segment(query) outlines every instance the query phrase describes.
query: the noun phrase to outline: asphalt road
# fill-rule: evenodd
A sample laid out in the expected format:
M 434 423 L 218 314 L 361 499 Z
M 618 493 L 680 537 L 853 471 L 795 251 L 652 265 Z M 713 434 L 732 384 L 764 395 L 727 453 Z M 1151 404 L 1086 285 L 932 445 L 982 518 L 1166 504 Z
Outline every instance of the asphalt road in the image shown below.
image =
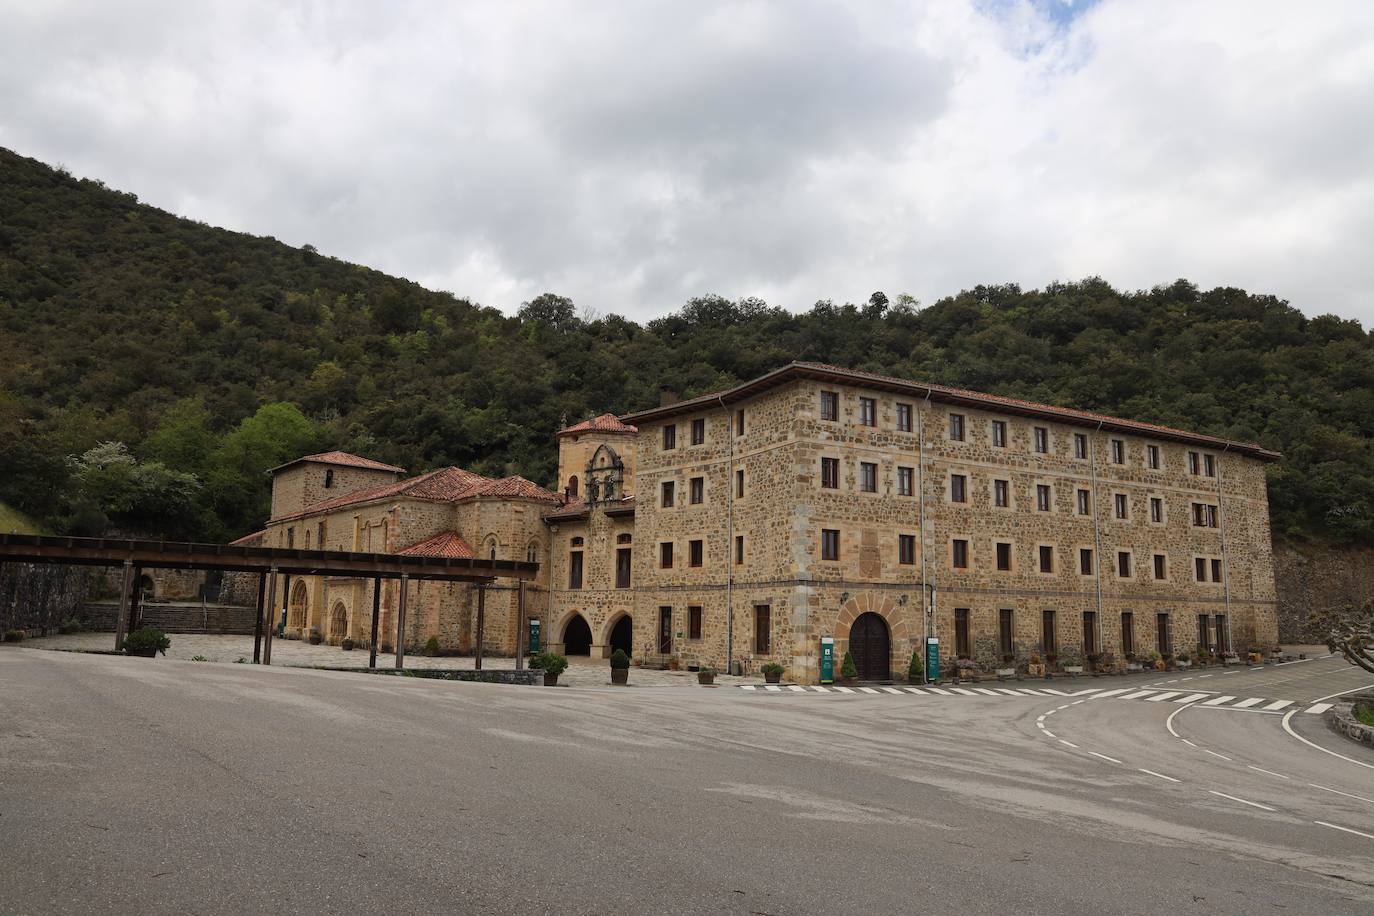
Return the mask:
M 90 656 L 0 648 L 0 912 L 205 912 L 830 913 L 1255 913 L 1369 914 L 1374 908 L 1374 768 L 1374 755 L 1325 732 L 1321 716 L 1082 696 L 936 696 L 745 692 L 734 688 L 546 689 L 412 680 L 294 669 Z M 1328 659 L 1215 677 L 1225 690 L 1305 701 L 1373 681 Z M 1064 685 L 1100 691 L 1105 683 L 1088 680 Z M 1171 686 L 1211 691 L 1206 680 Z

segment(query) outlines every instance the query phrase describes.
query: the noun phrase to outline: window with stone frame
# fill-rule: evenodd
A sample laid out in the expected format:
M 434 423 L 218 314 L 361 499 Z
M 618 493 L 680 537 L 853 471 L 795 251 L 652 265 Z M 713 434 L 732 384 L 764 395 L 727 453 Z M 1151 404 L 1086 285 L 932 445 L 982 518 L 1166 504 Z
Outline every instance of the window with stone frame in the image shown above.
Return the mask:
M 839 458 L 821 457 L 821 487 L 828 489 L 837 489 L 839 485 L 840 470 L 839 469 Z
M 665 508 L 669 508 L 674 506 L 675 496 L 675 483 L 671 481 L 665 481 L 661 483 L 661 506 Z
M 1135 638 L 1133 622 L 1133 613 L 1129 611 L 1122 611 L 1121 616 L 1121 645 L 1123 656 L 1129 657 L 1135 653 Z
M 954 539 L 951 543 L 951 560 L 953 568 L 958 569 L 967 569 L 969 565 L 969 542 L 965 539 Z
M 820 391 L 819 414 L 821 420 L 830 421 L 839 421 L 839 397 L 836 391 Z
M 872 398 L 864 397 L 859 397 L 859 418 L 861 426 L 876 427 L 877 423 L 876 400 Z
M 960 442 L 965 441 L 965 418 L 963 414 L 955 413 L 949 414 L 949 437 L 951 441 L 956 441 Z
M 1014 610 L 1010 608 L 1001 608 L 999 612 L 999 626 L 998 630 L 999 652 L 1003 662 L 1008 662 L 1014 659 L 1015 653 L 1014 626 Z
M 1005 542 L 998 542 L 995 546 L 996 568 L 999 571 L 1011 571 L 1012 567 L 1012 544 Z
M 1154 579 L 1159 580 L 1165 580 L 1167 577 L 1167 556 L 1164 554 L 1153 554 L 1153 571 Z
M 1080 562 L 1080 575 L 1090 576 L 1094 574 L 1094 551 L 1090 548 L 1080 548 L 1079 552 Z
M 970 608 L 955 608 L 955 641 L 956 657 L 961 658 L 971 658 L 972 652 L 970 633 Z
M 821 559 L 828 561 L 838 561 L 840 557 L 840 531 L 833 529 L 821 529 Z
M 676 448 L 676 424 L 668 424 L 663 427 L 662 435 L 663 437 L 663 451 L 671 450 Z
M 1150 519 L 1152 523 L 1164 523 L 1164 503 L 1162 497 L 1152 497 L 1149 498 L 1150 512 Z
M 1218 558 L 1212 558 L 1210 561 L 1212 578 L 1212 582 L 1220 584 L 1223 580 L 1223 575 L 1222 560 Z
M 688 606 L 688 639 L 698 640 L 702 638 L 702 606 Z
M 1042 573 L 1054 573 L 1054 550 L 1053 546 L 1047 545 L 1041 545 L 1038 549 L 1038 559 L 1039 571 Z
M 1041 643 L 1046 656 L 1058 654 L 1057 645 L 1057 633 L 1056 612 L 1052 609 L 1042 609 L 1042 626 Z
M 898 537 L 898 561 L 899 565 L 915 565 L 915 554 L 916 540 L 914 535 L 906 534 L 900 534 Z
M 569 589 L 581 589 L 583 586 L 583 577 L 584 565 L 583 567 L 584 553 L 582 550 L 572 550 L 569 555 Z
M 745 560 L 745 539 L 744 535 L 737 535 L 735 539 L 735 565 L 742 565 Z
M 1127 494 L 1122 493 L 1114 494 L 1114 517 L 1120 520 L 1125 520 L 1129 518 L 1129 503 Z
M 1007 444 L 1007 425 L 1005 421 L 999 420 L 993 420 L 991 423 L 991 446 L 999 448 L 1005 448 Z
M 691 421 L 690 434 L 690 441 L 692 445 L 699 445 L 704 444 L 705 438 L 706 422 L 704 418 L 696 418 Z
M 914 496 L 914 469 L 909 467 L 899 467 L 897 469 L 897 491 L 899 496 Z
M 745 471 L 742 469 L 737 469 L 735 473 L 735 498 L 742 499 L 745 495 Z
M 620 589 L 626 589 L 631 587 L 632 554 L 632 548 L 625 547 L 616 549 L 616 577 L 615 588 Z
M 1200 469 L 1200 454 L 1196 451 L 1188 451 L 1187 456 L 1188 470 L 1191 475 L 1198 476 Z
M 674 542 L 663 542 L 659 544 L 660 550 L 660 568 L 669 569 L 673 567 L 674 563 Z
M 1210 454 L 1204 454 L 1203 457 L 1204 471 L 1203 469 L 1204 476 L 1211 477 L 1216 477 L 1216 460 L 1214 456 Z
M 703 564 L 704 552 L 704 544 L 703 540 L 697 539 L 689 540 L 689 566 L 694 567 L 701 567 Z
M 1132 577 L 1132 554 L 1128 551 L 1118 551 L 1117 562 L 1117 578 L 1128 579 Z
M 1049 485 L 1039 483 L 1036 487 L 1036 498 L 1037 510 L 1043 512 L 1051 512 L 1052 504 L 1051 489 Z
M 1204 583 L 1208 581 L 1207 575 L 1208 569 L 1206 558 L 1200 557 L 1195 557 L 1195 582 Z
M 896 416 L 897 430 L 901 432 L 913 432 L 913 405 L 908 403 L 896 403 Z
M 1091 515 L 1091 490 L 1079 488 L 1076 493 L 1077 514 L 1082 515 Z
M 864 492 L 877 493 L 877 464 L 869 462 L 860 462 L 860 473 L 859 477 L 860 483 L 860 490 Z
M 1074 457 L 1077 459 L 1088 459 L 1088 438 L 1086 434 L 1080 433 L 1075 433 L 1073 437 L 1074 447 Z
M 767 655 L 771 653 L 771 607 L 767 605 L 754 605 L 754 631 L 755 641 L 754 650 L 756 655 Z
M 995 507 L 1002 508 L 1007 508 L 1009 505 L 1009 481 L 998 479 L 993 481 L 993 502 Z
M 699 476 L 690 479 L 689 484 L 689 500 L 691 504 L 697 505 L 704 503 L 704 478 Z
M 960 503 L 965 503 L 967 500 L 967 476 L 962 474 L 951 474 L 950 479 L 950 496 L 951 502 Z
M 736 411 L 735 420 L 735 436 L 743 436 L 745 433 L 745 409 L 741 408 Z
M 1156 617 L 1156 649 L 1162 655 L 1172 655 L 1171 620 L 1171 614 L 1167 612 L 1157 612 Z
M 1193 524 L 1197 527 L 1218 528 L 1218 508 L 1215 504 L 1193 503 Z
M 1161 462 L 1159 445 L 1151 444 L 1146 444 L 1146 461 L 1148 469 L 1157 470 L 1161 468 Z
M 334 475 L 334 469 L 326 469 L 323 485 L 325 489 L 330 489 L 333 487 Z
M 1125 463 L 1125 444 L 1123 440 L 1113 438 L 1110 442 L 1110 451 L 1112 463 L 1120 465 Z
M 1038 426 L 1033 428 L 1033 434 L 1034 452 L 1041 454 L 1047 454 L 1049 451 L 1049 432 L 1047 428 Z

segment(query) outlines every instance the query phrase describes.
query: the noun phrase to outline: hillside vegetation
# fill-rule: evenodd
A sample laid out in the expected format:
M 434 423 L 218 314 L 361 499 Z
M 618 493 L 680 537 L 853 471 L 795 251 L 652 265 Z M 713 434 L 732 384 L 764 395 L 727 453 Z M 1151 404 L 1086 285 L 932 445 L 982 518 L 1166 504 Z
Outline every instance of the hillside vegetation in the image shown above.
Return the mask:
M 0 149 L 0 498 L 60 532 L 119 530 L 171 537 L 228 539 L 262 524 L 267 508 L 266 468 L 312 450 L 341 447 L 417 471 L 446 464 L 551 482 L 557 457 L 552 434 L 562 421 L 656 405 L 664 388 L 684 397 L 730 385 L 795 359 L 815 360 L 1110 413 L 1264 444 L 1286 454 L 1269 474 L 1276 537 L 1296 542 L 1374 545 L 1374 338 L 1357 323 L 1328 316 L 1310 319 L 1278 298 L 1227 288 L 1204 291 L 1185 281 L 1129 293 L 1096 278 L 1027 291 L 1013 285 L 980 286 L 926 306 L 878 294 L 859 306 L 822 301 L 798 315 L 757 300 L 694 299 L 669 316 L 641 325 L 552 294 L 524 304 L 514 316 L 302 248 L 211 227 L 140 204 L 135 198 Z

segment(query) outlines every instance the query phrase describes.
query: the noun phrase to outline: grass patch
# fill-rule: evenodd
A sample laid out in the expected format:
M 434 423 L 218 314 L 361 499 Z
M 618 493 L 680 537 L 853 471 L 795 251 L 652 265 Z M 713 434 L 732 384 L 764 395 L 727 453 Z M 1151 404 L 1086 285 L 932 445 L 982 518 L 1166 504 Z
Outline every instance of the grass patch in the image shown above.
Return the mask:
M 49 533 L 26 515 L 0 501 L 0 532 L 7 533 L 15 532 L 23 534 L 45 534 Z
M 1367 726 L 1374 727 L 1374 706 L 1362 705 L 1357 705 L 1353 707 L 1353 712 L 1356 720 Z

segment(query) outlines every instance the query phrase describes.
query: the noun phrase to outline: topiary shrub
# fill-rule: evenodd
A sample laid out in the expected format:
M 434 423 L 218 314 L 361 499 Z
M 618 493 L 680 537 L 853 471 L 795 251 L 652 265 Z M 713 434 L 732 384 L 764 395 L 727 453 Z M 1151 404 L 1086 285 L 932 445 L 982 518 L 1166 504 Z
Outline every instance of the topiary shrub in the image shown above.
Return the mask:
M 530 667 L 543 670 L 547 674 L 556 677 L 565 671 L 569 665 L 565 656 L 554 652 L 544 651 L 534 656 L 530 662 Z
M 437 636 L 431 635 L 425 643 L 423 650 L 423 654 L 427 657 L 435 657 L 439 655 L 441 650 Z
M 14 643 L 21 642 L 25 637 L 25 631 L 21 629 L 11 629 L 4 632 L 4 642 L 10 642 Z
M 762 674 L 779 676 L 784 673 L 785 669 L 783 665 L 775 662 L 769 662 L 761 666 Z
M 631 665 L 630 657 L 621 649 L 616 649 L 610 657 L 610 668 L 617 669 L 628 670 Z
M 352 637 L 344 637 L 340 643 L 340 648 L 345 651 L 352 651 L 355 647 L 355 642 Z
M 850 652 L 846 651 L 842 659 L 841 672 L 841 676 L 845 678 L 858 678 L 857 668 Z
M 918 652 L 913 652 L 909 662 L 907 674 L 910 680 L 919 680 L 923 677 L 924 669 L 922 660 Z
M 160 651 L 164 656 L 170 645 L 170 639 L 161 631 L 153 627 L 145 627 L 126 637 L 123 647 L 126 653 L 133 655 L 140 655 L 151 657 Z

